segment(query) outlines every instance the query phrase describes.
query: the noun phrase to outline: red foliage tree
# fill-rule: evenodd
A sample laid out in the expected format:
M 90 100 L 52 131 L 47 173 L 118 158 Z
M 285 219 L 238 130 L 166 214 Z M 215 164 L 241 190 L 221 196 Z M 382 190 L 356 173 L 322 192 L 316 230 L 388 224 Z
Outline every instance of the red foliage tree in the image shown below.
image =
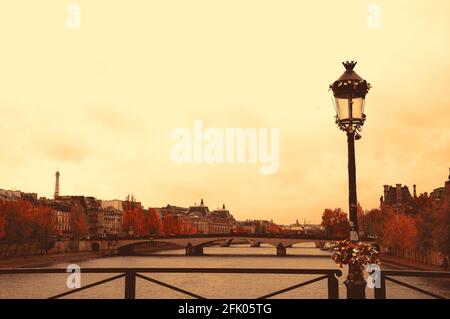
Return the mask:
M 148 235 L 149 231 L 148 224 L 148 217 L 143 211 L 141 207 L 137 204 L 133 195 L 129 195 L 123 205 L 123 214 L 122 219 L 123 231 L 127 232 L 130 235 L 135 236 L 139 236 Z
M 377 237 L 377 241 L 382 239 L 383 235 L 384 227 L 384 215 L 380 209 L 370 209 L 365 215 L 365 217 L 364 230 L 366 234 L 373 237 Z
M 48 241 L 51 236 L 55 235 L 56 225 L 56 221 L 50 208 L 42 206 L 36 206 L 27 201 L 21 200 L 15 201 L 0 201 L 0 237 L 6 240 L 10 243 L 16 243 L 16 254 L 20 247 L 33 241 L 40 241 L 41 252 L 46 252 L 49 247 Z M 30 247 L 28 244 L 28 250 Z
M 416 224 L 413 217 L 408 216 L 403 214 L 393 213 L 386 216 L 384 223 L 384 230 L 383 243 L 387 246 L 392 248 L 401 249 L 413 249 L 416 247 L 417 239 L 417 233 L 418 235 Z
M 21 244 L 29 241 L 32 239 L 33 231 L 33 227 L 32 223 L 34 206 L 30 203 L 25 201 L 20 200 L 18 201 L 5 201 L 5 202 L 2 208 L 5 219 L 5 237 L 9 242 L 13 242 Z
M 33 209 L 32 214 L 32 219 L 33 237 L 39 240 L 41 249 L 41 253 L 45 252 L 46 254 L 49 247 L 48 242 L 49 238 L 56 234 L 56 219 L 54 214 L 52 210 L 48 207 L 42 206 L 38 206 Z
M 322 221 L 321 225 L 325 227 L 327 231 L 328 236 L 334 238 L 339 239 L 348 237 L 350 229 L 350 224 L 346 213 L 339 208 L 333 210 L 328 208 L 324 210 L 322 217 Z
M 282 232 L 282 228 L 278 225 L 274 223 L 269 223 L 266 228 L 265 231 L 266 233 L 273 234 L 281 233 Z
M 365 229 L 365 216 L 364 211 L 360 203 L 358 203 L 357 208 L 357 221 L 358 231 L 364 233 Z
M 154 208 L 150 208 L 148 211 L 147 217 L 148 233 L 152 235 L 162 235 L 164 232 L 163 226 L 162 222 L 161 217 L 158 212 Z

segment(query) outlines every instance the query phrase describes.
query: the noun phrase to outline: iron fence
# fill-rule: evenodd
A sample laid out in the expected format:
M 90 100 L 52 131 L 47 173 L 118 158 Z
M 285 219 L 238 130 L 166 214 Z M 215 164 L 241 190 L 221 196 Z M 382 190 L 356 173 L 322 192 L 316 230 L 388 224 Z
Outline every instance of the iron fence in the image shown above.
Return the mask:
M 125 299 L 135 299 L 136 295 L 136 277 L 184 294 L 191 297 L 201 299 L 207 299 L 205 297 L 161 281 L 148 276 L 148 274 L 159 274 L 176 273 L 191 274 L 195 273 L 208 274 L 277 274 L 284 275 L 288 274 L 293 275 L 319 275 L 318 277 L 261 296 L 256 299 L 266 299 L 323 280 L 327 280 L 328 299 L 339 299 L 338 277 L 342 275 L 341 271 L 337 269 L 275 269 L 253 268 L 83 268 L 81 273 L 111 274 L 115 274 L 114 276 L 77 288 L 53 296 L 48 299 L 54 299 L 66 296 L 109 282 L 125 277 L 124 294 Z M 56 274 L 67 273 L 66 268 L 14 268 L 12 269 L 0 269 L 0 275 L 5 274 Z

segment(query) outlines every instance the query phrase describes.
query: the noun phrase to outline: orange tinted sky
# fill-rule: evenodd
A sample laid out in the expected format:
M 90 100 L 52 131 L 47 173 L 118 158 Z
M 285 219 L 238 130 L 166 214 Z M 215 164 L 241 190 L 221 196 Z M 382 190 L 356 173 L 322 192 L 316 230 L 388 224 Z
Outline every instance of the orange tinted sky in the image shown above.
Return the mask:
M 364 208 L 377 207 L 383 184 L 417 184 L 420 193 L 442 186 L 447 176 L 450 156 L 449 101 L 450 1 L 316 1 L 312 2 L 244 0 L 218 1 L 73 1 L 81 7 L 81 29 L 71 30 L 66 27 L 68 2 L 59 0 L 28 1 L 17 0 L 1 3 L 0 20 L 1 57 L 0 62 L 0 188 L 37 192 L 42 196 L 52 196 L 56 166 L 61 170 L 61 194 L 85 194 L 107 199 L 122 198 L 131 191 L 147 206 L 191 205 L 202 197 L 212 209 L 225 202 L 237 219 L 262 218 L 284 223 L 305 219 L 318 222 L 324 207 L 347 207 L 346 136 L 336 128 L 328 85 L 343 73 L 342 60 L 357 59 L 356 71 L 374 85 L 367 98 L 367 119 L 361 140 L 357 142 L 358 198 Z M 212 127 L 278 127 L 280 131 L 280 169 L 276 175 L 259 175 L 259 165 L 242 164 L 214 165 L 175 165 L 170 158 L 172 129 L 179 127 L 192 127 L 195 118 Z M 367 7 L 371 2 L 380 5 L 382 29 L 373 30 L 367 27 Z

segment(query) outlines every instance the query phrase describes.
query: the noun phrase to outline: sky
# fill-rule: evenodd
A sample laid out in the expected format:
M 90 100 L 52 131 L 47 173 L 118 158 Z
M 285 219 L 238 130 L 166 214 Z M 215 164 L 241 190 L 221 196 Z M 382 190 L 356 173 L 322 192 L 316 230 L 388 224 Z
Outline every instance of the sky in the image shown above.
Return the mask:
M 190 206 L 202 199 L 212 210 L 224 204 L 237 219 L 271 219 L 283 225 L 299 221 L 319 222 L 324 208 L 348 208 L 347 137 L 334 125 L 334 111 L 328 86 L 343 73 L 342 60 L 357 60 L 355 71 L 374 86 L 366 97 L 366 123 L 356 149 L 358 200 L 364 209 L 377 208 L 384 184 L 416 184 L 419 194 L 444 185 L 450 164 L 450 114 L 449 110 L 450 64 L 450 2 L 446 0 L 342 1 L 197 0 L 139 1 L 74 0 L 9 1 L 0 0 L 0 150 L 0 188 L 36 192 L 41 196 L 53 197 L 56 168 L 60 171 L 60 194 L 82 194 L 104 199 L 123 199 L 130 192 L 145 206 L 157 207 L 168 205 Z M 260 164 L 245 163 L 211 164 L 203 163 L 177 164 L 170 158 L 174 143 L 170 136 L 177 128 L 188 128 L 192 133 L 195 120 L 201 120 L 204 127 L 225 128 L 279 128 L 279 170 L 273 174 L 260 174 Z M 75 15 L 67 10 L 69 4 L 76 4 L 80 10 L 79 29 L 68 23 Z M 378 25 L 373 24 L 374 13 L 372 3 L 380 9 Z

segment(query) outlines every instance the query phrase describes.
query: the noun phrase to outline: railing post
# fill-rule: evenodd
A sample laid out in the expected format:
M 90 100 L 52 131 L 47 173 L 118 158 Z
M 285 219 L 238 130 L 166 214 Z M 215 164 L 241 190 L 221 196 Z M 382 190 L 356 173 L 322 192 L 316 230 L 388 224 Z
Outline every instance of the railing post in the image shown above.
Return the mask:
M 375 287 L 374 294 L 375 299 L 386 299 L 386 282 L 385 275 L 382 270 L 380 273 L 380 286 L 379 288 Z
M 334 273 L 329 273 L 328 276 L 328 299 L 339 299 L 339 292 L 338 279 L 336 278 Z
M 136 273 L 133 271 L 126 271 L 125 274 L 125 299 L 135 299 L 136 283 Z

